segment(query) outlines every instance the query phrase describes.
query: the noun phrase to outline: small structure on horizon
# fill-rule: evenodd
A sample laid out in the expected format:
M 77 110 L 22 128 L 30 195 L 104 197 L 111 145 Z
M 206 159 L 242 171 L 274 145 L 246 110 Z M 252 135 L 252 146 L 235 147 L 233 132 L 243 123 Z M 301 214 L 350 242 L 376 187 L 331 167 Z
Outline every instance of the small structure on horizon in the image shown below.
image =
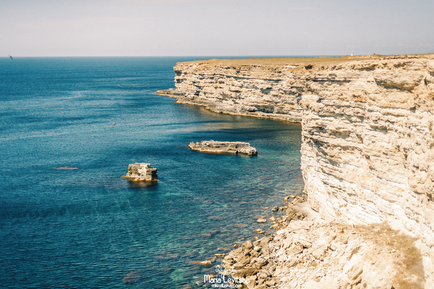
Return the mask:
M 130 180 L 135 181 L 158 181 L 157 176 L 157 168 L 151 168 L 151 165 L 148 163 L 135 163 L 133 164 L 129 164 L 128 168 L 128 172 L 124 177 Z
M 354 55 L 353 50 L 351 53 L 352 58 Z

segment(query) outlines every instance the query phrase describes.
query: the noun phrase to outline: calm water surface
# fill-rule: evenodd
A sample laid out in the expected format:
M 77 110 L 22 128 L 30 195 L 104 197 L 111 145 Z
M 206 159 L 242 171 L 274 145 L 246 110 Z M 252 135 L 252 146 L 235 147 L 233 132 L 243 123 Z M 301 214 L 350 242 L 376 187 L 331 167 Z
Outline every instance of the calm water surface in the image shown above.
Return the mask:
M 174 87 L 172 66 L 177 62 L 194 58 L 28 58 L 0 59 L 0 288 L 181 288 L 187 285 L 199 288 L 204 274 L 215 273 L 215 269 L 202 267 L 192 262 L 204 260 L 256 236 L 255 229 L 269 227 L 255 223 L 258 216 L 271 217 L 272 213 L 263 207 L 283 204 L 282 197 L 291 194 L 300 194 L 303 186 L 299 167 L 301 136 L 300 126 L 269 120 L 218 114 L 193 106 L 175 104 L 174 100 L 156 95 L 155 90 Z M 187 147 L 190 141 L 210 140 L 245 141 L 258 149 L 259 155 L 255 157 L 204 154 L 190 151 Z M 128 163 L 147 162 L 158 169 L 159 183 L 152 185 L 138 185 L 120 177 L 126 174 Z M 77 166 L 77 170 L 56 170 L 58 166 Z M 132 283 L 125 282 L 128 274 L 134 277 Z

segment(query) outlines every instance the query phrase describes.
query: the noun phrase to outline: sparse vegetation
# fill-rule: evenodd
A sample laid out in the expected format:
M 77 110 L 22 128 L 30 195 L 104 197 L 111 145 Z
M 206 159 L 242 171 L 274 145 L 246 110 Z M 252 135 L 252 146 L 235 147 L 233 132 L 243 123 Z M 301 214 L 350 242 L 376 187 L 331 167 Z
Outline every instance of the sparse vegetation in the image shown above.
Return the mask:
M 382 247 L 388 247 L 391 251 L 395 250 L 394 254 L 395 256 L 395 265 L 397 269 L 397 272 L 394 279 L 394 289 L 405 288 L 424 288 L 424 270 L 422 260 L 422 256 L 419 250 L 416 248 L 414 243 L 417 239 L 394 230 L 386 223 L 382 223 L 380 224 L 374 224 L 367 226 L 357 226 L 362 234 L 369 234 L 378 245 Z
M 279 65 L 286 64 L 290 65 L 303 64 L 309 65 L 310 64 L 325 64 L 329 65 L 334 64 L 338 64 L 346 62 L 365 60 L 397 58 L 410 58 L 425 57 L 430 54 L 412 55 L 383 55 L 373 54 L 371 55 L 356 56 L 324 57 L 298 58 L 261 58 L 239 59 L 217 59 L 205 60 L 186 62 L 184 63 L 193 63 L 214 64 L 237 65 Z M 308 68 L 311 69 L 312 67 Z

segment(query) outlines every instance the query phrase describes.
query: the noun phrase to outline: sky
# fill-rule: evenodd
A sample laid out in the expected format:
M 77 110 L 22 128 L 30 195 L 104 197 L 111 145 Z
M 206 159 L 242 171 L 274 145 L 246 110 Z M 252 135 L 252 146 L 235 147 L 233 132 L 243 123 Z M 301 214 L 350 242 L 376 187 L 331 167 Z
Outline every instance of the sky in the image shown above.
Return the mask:
M 15 56 L 278 56 L 301 55 L 349 55 L 353 50 L 355 55 L 382 54 L 434 53 L 434 0 L 256 0 L 0 0 L 0 57 Z

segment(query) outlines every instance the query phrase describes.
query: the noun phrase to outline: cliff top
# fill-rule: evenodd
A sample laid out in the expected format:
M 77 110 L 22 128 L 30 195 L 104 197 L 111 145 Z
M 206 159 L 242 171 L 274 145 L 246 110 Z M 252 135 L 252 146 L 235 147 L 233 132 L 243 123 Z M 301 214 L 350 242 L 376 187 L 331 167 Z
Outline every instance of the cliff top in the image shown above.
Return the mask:
M 373 55 L 352 56 L 330 57 L 320 57 L 298 58 L 259 58 L 237 59 L 218 59 L 202 60 L 186 62 L 180 62 L 183 64 L 195 63 L 217 65 L 215 64 L 230 65 L 288 65 L 295 64 L 293 65 L 302 64 L 325 64 L 327 65 L 338 64 L 346 62 L 366 60 L 394 59 L 405 59 L 424 58 L 428 58 L 434 54 L 403 55 L 385 55 L 371 54 Z

